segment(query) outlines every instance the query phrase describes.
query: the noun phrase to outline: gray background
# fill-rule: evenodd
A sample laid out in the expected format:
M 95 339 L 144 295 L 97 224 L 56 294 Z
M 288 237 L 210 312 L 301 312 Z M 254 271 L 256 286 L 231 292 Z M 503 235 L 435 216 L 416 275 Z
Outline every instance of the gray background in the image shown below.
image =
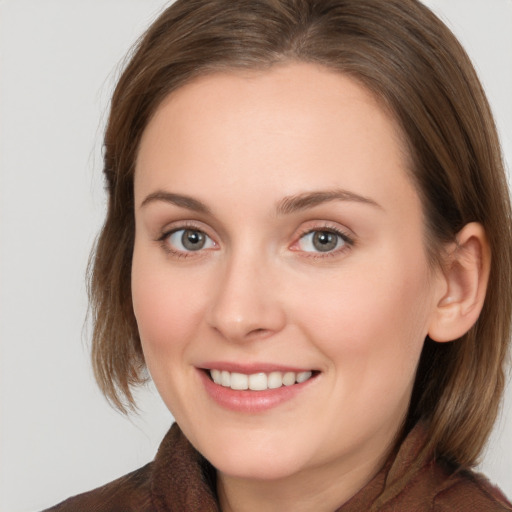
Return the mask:
M 141 416 L 127 419 L 110 409 L 94 385 L 88 359 L 88 334 L 83 322 L 87 308 L 84 279 L 89 250 L 100 225 L 105 205 L 101 177 L 101 136 L 109 97 L 126 50 L 167 2 L 151 0 L 0 0 L 0 483 L 0 511 L 23 512 L 42 509 L 70 495 L 93 488 L 149 462 L 172 419 L 151 386 L 140 392 Z M 435 9 L 461 39 L 480 73 L 497 118 L 509 171 L 512 159 L 512 0 L 431 0 L 426 3 Z M 502 414 L 481 467 L 510 496 L 512 496 L 512 391 L 510 385 Z

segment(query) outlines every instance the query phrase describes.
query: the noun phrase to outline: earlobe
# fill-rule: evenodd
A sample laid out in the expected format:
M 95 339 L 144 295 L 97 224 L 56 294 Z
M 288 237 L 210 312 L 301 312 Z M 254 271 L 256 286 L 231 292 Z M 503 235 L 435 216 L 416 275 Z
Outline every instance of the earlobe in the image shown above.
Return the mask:
M 443 293 L 438 302 L 428 333 L 431 339 L 438 342 L 445 342 L 452 341 L 464 335 L 476 322 L 484 304 L 489 276 L 491 259 L 489 244 L 483 226 L 478 223 L 474 222 L 468 224 L 457 234 L 456 241 L 449 249 L 446 262 L 442 269 Z

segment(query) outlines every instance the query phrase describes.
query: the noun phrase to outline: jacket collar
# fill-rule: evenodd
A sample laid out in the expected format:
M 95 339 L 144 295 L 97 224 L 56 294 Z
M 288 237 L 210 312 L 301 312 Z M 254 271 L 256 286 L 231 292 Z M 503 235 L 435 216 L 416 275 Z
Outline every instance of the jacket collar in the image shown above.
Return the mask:
M 215 490 L 216 482 L 214 469 L 192 446 L 175 423 L 165 437 L 157 453 L 152 469 L 152 496 L 157 512 L 181 512 L 185 511 L 204 512 L 220 512 Z M 376 511 L 399 494 L 418 471 L 422 469 L 429 460 L 429 454 L 425 452 L 426 430 L 420 423 L 409 434 L 399 448 L 398 452 L 392 455 L 376 476 L 353 497 L 336 511 L 339 512 L 360 512 L 361 510 Z

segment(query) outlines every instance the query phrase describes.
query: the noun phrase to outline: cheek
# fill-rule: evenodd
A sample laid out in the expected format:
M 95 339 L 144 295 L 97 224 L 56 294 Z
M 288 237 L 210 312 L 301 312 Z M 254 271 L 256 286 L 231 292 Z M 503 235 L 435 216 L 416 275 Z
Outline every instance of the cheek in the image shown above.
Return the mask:
M 161 262 L 145 255 L 144 251 L 135 249 L 132 267 L 132 296 L 134 311 L 147 363 L 151 366 L 151 353 L 159 356 L 182 350 L 192 335 L 202 315 L 203 306 L 200 288 L 194 286 L 187 274 L 172 273 L 165 261 Z
M 364 375 L 381 377 L 383 383 L 402 382 L 412 380 L 428 328 L 430 301 L 428 274 L 424 265 L 399 265 L 394 256 L 387 260 L 383 258 L 372 260 L 371 264 L 356 265 L 325 282 L 323 287 L 316 288 L 307 294 L 297 294 L 297 317 L 301 318 L 301 326 L 336 366 L 343 367 L 345 374 L 358 375 L 358 379 Z
M 145 254 L 135 249 L 132 266 L 132 300 L 146 365 L 163 400 L 175 418 L 182 417 L 188 406 L 188 401 L 183 399 L 193 379 L 189 379 L 192 366 L 184 364 L 188 359 L 187 355 L 193 339 L 197 337 L 200 320 L 203 316 L 203 298 L 200 292 L 202 286 L 194 286 L 197 282 L 191 283 L 190 276 L 171 271 L 165 256 L 156 257 L 149 251 Z

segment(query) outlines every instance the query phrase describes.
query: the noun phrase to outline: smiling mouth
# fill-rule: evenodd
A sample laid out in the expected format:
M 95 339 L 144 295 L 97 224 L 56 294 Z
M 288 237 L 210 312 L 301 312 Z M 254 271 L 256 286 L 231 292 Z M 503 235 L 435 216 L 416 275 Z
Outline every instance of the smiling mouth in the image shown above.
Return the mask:
M 317 375 L 320 372 L 312 371 L 293 372 L 291 371 L 285 372 L 275 371 L 268 373 L 261 372 L 250 374 L 246 374 L 215 369 L 211 369 L 206 371 L 212 381 L 216 384 L 234 390 L 241 390 L 262 391 L 276 389 L 286 386 L 287 387 L 303 383 Z

